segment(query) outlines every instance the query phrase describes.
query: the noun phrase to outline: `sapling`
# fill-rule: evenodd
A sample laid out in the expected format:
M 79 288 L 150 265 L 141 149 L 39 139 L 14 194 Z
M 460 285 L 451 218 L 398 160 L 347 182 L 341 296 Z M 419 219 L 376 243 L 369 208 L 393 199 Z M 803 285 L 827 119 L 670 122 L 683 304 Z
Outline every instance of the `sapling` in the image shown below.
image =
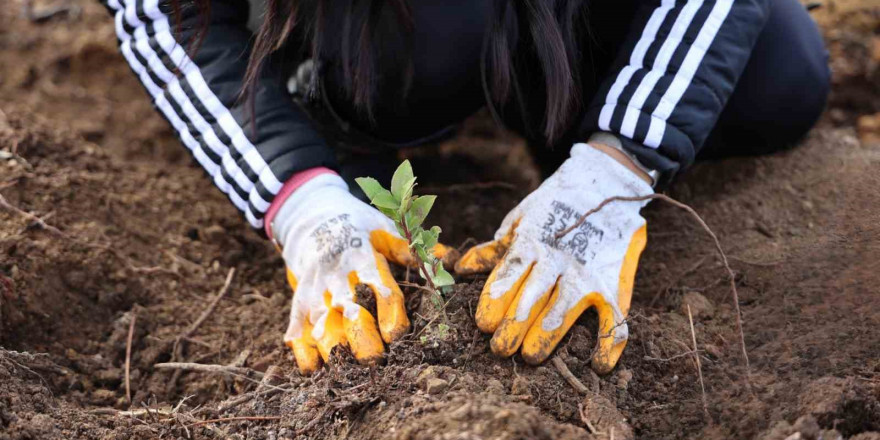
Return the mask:
M 441 261 L 433 253 L 433 248 L 437 244 L 441 229 L 436 225 L 425 230 L 423 224 L 436 199 L 435 195 L 414 196 L 413 191 L 417 183 L 409 160 L 402 162 L 393 175 L 390 190 L 386 189 L 374 178 L 362 177 L 355 179 L 370 201 L 377 209 L 392 220 L 401 236 L 407 240 L 419 274 L 426 282 L 426 288 L 433 292 L 436 298 L 441 298 L 443 288 L 454 284 L 454 279 L 444 268 Z

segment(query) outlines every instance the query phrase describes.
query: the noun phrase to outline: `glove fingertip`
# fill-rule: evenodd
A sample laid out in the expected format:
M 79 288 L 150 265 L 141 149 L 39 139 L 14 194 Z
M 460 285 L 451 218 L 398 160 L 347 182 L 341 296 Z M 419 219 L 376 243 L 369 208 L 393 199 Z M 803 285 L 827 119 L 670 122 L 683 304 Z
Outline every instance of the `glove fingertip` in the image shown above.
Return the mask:
M 592 368 L 597 374 L 602 375 L 610 373 L 616 366 L 625 348 L 627 341 L 624 340 L 607 349 L 601 347 L 592 358 L 591 363 Z

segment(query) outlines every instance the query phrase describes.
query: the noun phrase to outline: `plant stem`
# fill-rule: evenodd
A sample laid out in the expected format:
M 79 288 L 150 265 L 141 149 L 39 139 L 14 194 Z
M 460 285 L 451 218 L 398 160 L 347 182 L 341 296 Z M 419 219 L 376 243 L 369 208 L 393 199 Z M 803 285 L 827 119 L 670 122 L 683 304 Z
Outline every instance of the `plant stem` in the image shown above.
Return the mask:
M 400 225 L 404 232 L 405 237 L 410 247 L 410 253 L 414 260 L 418 262 L 418 268 L 422 273 L 423 277 L 426 281 L 426 283 L 433 293 L 440 295 L 431 278 L 424 261 L 414 252 L 413 252 L 411 247 L 413 240 L 411 232 L 407 227 L 405 219 L 401 217 Z

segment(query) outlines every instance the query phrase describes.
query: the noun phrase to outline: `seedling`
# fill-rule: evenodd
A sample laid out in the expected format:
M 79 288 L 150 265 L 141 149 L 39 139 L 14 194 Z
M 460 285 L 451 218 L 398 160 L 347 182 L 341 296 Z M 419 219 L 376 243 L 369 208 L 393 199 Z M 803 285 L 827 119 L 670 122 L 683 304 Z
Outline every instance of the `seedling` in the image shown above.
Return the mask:
M 392 178 L 390 190 L 386 189 L 375 179 L 367 177 L 356 178 L 356 181 L 374 206 L 394 222 L 400 235 L 408 241 L 410 250 L 416 262 L 418 273 L 426 282 L 426 287 L 440 297 L 442 288 L 454 284 L 454 279 L 443 267 L 442 262 L 431 252 L 437 243 L 441 230 L 437 225 L 427 229 L 422 226 L 436 199 L 435 195 L 413 196 L 413 190 L 417 182 L 410 163 L 407 159 L 398 167 Z

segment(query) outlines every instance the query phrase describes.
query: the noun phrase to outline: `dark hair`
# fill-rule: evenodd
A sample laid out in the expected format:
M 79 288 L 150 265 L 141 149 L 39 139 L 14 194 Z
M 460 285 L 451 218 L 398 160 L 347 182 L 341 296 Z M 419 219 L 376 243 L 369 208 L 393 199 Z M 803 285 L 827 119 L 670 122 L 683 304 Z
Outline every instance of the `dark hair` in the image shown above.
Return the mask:
M 547 143 L 553 143 L 569 126 L 572 114 L 581 109 L 578 38 L 585 29 L 585 0 L 494 0 L 483 52 L 483 80 L 489 106 L 497 120 L 497 109 L 515 103 L 526 126 L 532 124 L 527 111 L 528 101 L 536 101 L 532 91 L 524 91 L 520 84 L 520 74 L 527 66 L 538 64 L 543 81 L 543 99 L 542 136 Z M 399 74 L 402 80 L 401 96 L 405 96 L 413 73 L 408 40 L 415 25 L 408 0 L 345 0 L 346 9 L 341 37 L 331 42 L 324 40 L 323 35 L 328 22 L 327 0 L 268 0 L 265 15 L 250 55 L 242 95 L 252 101 L 259 74 L 268 57 L 282 48 L 295 28 L 304 35 L 310 47 L 311 56 L 320 62 L 337 54 L 343 70 L 344 88 L 357 110 L 364 113 L 373 121 L 374 96 L 376 92 L 379 48 L 375 38 L 391 34 L 403 41 L 404 53 L 382 54 L 383 75 Z M 195 0 L 200 3 L 211 0 Z

